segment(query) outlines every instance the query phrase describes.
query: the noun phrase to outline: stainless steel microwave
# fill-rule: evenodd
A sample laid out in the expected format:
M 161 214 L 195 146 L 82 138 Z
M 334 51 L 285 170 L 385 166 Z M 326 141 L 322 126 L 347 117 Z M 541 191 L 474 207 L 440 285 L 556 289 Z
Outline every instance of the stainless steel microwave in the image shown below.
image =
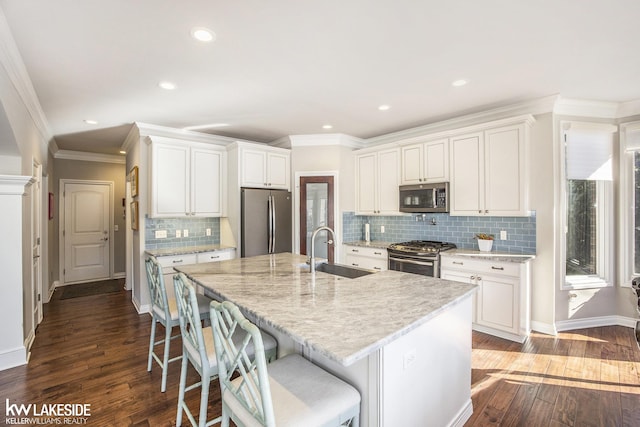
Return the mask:
M 443 182 L 441 183 L 405 185 L 399 187 L 399 208 L 400 212 L 419 213 L 449 212 L 449 182 Z

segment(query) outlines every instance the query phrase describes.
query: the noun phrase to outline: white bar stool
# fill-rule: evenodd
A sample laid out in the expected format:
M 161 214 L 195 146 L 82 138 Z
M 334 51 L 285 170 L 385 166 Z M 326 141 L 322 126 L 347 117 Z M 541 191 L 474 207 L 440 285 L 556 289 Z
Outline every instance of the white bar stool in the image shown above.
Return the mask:
M 203 329 L 197 311 L 199 307 L 196 297 L 196 291 L 182 272 L 174 277 L 175 291 L 179 314 L 179 318 L 183 347 L 182 365 L 181 370 L 176 426 L 181 426 L 183 411 L 193 426 L 207 426 L 220 422 L 221 416 L 206 422 L 210 381 L 218 376 L 218 364 L 213 341 L 213 333 L 210 326 Z M 185 393 L 201 386 L 201 393 L 199 417 L 197 422 L 185 401 Z M 264 348 L 261 352 L 262 357 L 268 360 L 275 360 L 277 353 L 277 341 L 271 336 L 263 332 L 260 339 L 264 341 Z M 201 377 L 200 381 L 187 387 L 186 382 L 187 370 L 189 361 Z M 236 334 L 231 339 L 241 346 L 243 334 Z M 253 357 L 253 348 L 246 347 L 246 354 L 248 358 Z
M 169 359 L 171 340 L 178 338 L 181 334 L 171 335 L 173 327 L 179 325 L 179 317 L 178 310 L 175 298 L 174 288 L 172 284 L 168 287 L 165 285 L 161 266 L 155 257 L 149 256 L 145 262 L 148 283 L 152 306 L 150 312 L 152 319 L 152 323 L 149 346 L 148 363 L 148 372 L 151 372 L 154 359 L 162 369 L 161 393 L 166 391 L 167 372 L 169 363 L 179 360 L 181 356 L 179 356 Z M 200 319 L 209 319 L 209 304 L 211 300 L 203 295 L 197 295 Z M 156 341 L 156 327 L 157 323 L 162 324 L 165 329 L 165 335 L 164 339 Z M 162 359 L 154 351 L 155 346 L 164 344 Z
M 361 396 L 355 388 L 298 355 L 292 354 L 279 359 L 267 366 L 263 346 L 262 337 L 258 328 L 244 317 L 238 308 L 230 302 L 219 303 L 214 300 L 211 304 L 211 319 L 218 362 L 222 397 L 222 427 L 228 427 L 231 418 L 237 426 L 289 427 L 298 426 L 358 426 Z M 242 329 L 245 335 L 241 343 L 237 342 L 238 329 Z M 255 349 L 255 358 L 251 358 L 246 352 Z M 236 370 L 240 375 L 234 378 Z

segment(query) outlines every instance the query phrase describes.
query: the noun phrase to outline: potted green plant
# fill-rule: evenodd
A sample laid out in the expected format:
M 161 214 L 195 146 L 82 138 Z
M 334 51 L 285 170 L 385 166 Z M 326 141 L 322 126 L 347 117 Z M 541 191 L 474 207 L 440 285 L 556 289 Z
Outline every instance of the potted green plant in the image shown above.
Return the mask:
M 493 243 L 494 237 L 493 235 L 485 233 L 479 233 L 475 235 L 475 237 L 478 242 L 478 247 L 480 251 L 487 252 L 491 251 Z

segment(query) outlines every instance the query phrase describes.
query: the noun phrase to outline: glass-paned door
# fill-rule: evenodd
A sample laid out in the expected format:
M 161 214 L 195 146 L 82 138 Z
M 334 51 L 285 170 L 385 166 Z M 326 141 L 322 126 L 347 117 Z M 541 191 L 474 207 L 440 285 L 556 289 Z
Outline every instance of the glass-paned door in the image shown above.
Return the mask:
M 309 176 L 300 178 L 300 253 L 307 255 L 311 253 L 311 237 L 315 229 L 322 226 L 327 226 L 334 230 L 333 205 L 334 201 L 333 176 Z M 330 237 L 329 232 L 323 231 L 316 239 L 315 254 L 316 258 L 321 258 L 328 259 L 330 263 L 334 261 L 334 245 L 328 245 L 327 241 Z

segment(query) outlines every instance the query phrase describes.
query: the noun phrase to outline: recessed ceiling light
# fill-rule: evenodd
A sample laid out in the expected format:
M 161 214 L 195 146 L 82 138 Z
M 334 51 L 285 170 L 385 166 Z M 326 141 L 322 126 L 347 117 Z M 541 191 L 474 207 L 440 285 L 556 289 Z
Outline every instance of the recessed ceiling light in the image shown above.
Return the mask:
M 176 86 L 174 83 L 166 81 L 163 81 L 159 83 L 158 86 L 166 90 L 173 90 L 177 87 Z
M 126 154 L 126 151 L 122 150 L 120 150 L 119 153 L 122 154 Z
M 85 119 L 84 122 L 88 124 L 94 125 L 98 124 L 98 121 L 90 119 Z
M 193 126 L 189 126 L 182 128 L 185 130 L 199 130 L 203 129 L 216 128 L 229 126 L 229 124 L 223 123 L 214 123 L 210 124 L 198 125 Z
M 215 33 L 208 29 L 203 27 L 196 27 L 191 30 L 191 34 L 193 38 L 199 41 L 204 42 L 210 42 L 216 39 Z
M 385 104 L 381 105 L 377 108 L 381 111 L 385 111 L 390 109 L 390 106 Z
M 333 126 L 329 124 L 326 124 L 321 127 L 324 129 L 332 129 L 333 127 Z
M 466 85 L 468 82 L 468 80 L 464 79 L 459 79 L 452 82 L 451 85 L 455 87 L 460 87 Z

